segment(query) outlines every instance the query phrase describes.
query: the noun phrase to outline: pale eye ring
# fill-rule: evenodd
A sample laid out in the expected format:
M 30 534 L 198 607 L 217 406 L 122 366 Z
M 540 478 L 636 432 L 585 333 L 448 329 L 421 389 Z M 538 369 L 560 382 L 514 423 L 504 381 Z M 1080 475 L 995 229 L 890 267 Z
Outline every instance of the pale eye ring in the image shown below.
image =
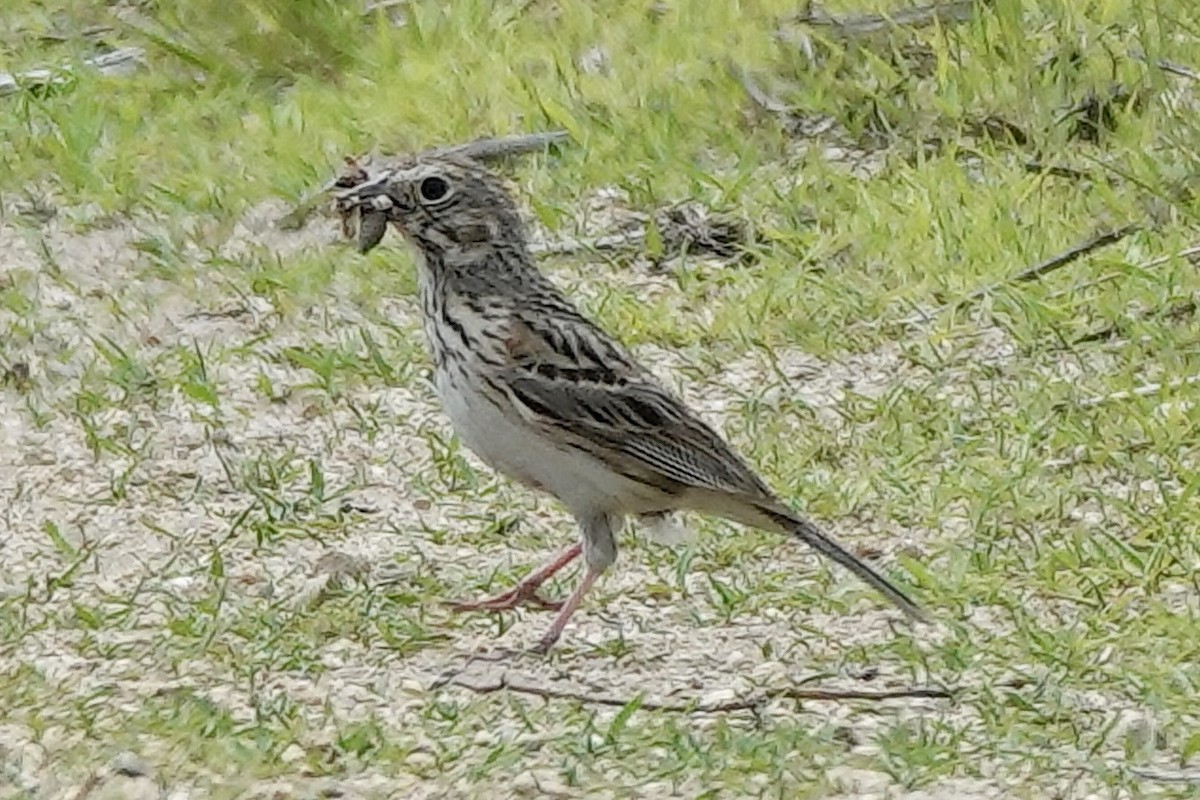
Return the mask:
M 418 186 L 418 192 L 421 199 L 424 203 L 434 204 L 445 201 L 450 196 L 451 192 L 450 185 L 444 178 L 437 176 L 431 176 L 423 179 Z

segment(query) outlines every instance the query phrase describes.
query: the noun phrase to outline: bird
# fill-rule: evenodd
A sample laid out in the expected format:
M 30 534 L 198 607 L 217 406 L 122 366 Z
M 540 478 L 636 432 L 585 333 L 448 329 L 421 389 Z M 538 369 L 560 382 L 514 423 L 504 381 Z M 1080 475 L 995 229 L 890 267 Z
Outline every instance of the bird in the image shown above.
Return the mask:
M 617 559 L 617 535 L 628 517 L 657 520 L 677 512 L 697 512 L 796 538 L 861 579 L 914 620 L 927 620 L 926 612 L 903 591 L 781 500 L 724 438 L 655 377 L 628 349 L 589 318 L 535 265 L 515 199 L 500 176 L 476 160 L 448 153 L 406 157 L 338 192 L 334 204 L 343 215 L 388 222 L 417 253 L 420 312 L 437 395 L 460 441 L 490 467 L 529 488 L 554 496 L 575 519 L 580 539 L 497 597 L 450 604 L 458 611 L 501 611 L 527 604 L 557 611 L 549 629 L 531 650 L 545 655 L 557 641 L 593 585 Z M 538 594 L 542 584 L 582 555 L 583 576 L 564 601 L 551 601 Z

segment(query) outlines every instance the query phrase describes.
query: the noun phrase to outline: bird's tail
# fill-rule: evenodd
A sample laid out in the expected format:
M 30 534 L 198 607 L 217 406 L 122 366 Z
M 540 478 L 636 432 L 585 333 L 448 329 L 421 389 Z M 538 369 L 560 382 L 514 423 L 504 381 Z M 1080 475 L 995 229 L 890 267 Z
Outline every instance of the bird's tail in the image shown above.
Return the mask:
M 775 528 L 799 538 L 820 554 L 832 560 L 845 568 L 886 597 L 909 617 L 919 621 L 929 621 L 926 613 L 907 595 L 863 561 L 845 549 L 817 526 L 781 506 L 756 504 L 754 509 L 770 524 L 754 523 L 756 527 Z

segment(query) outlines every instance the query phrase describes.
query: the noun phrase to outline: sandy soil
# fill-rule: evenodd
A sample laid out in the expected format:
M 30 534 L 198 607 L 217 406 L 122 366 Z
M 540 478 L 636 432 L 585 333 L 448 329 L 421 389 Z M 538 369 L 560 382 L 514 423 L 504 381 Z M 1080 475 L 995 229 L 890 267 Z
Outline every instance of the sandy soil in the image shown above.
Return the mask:
M 550 760 L 531 755 L 528 767 L 504 785 L 470 783 L 464 766 L 437 771 L 421 742 L 430 697 L 446 697 L 482 712 L 472 742 L 530 736 L 548 741 L 575 733 L 554 727 L 552 706 L 544 729 L 530 735 L 502 694 L 479 694 L 452 681 L 484 689 L 502 680 L 591 696 L 716 704 L 818 681 L 824 689 L 896 690 L 936 679 L 885 662 L 866 675 L 822 674 L 854 650 L 909 636 L 918 650 L 946 635 L 937 626 L 915 633 L 841 574 L 832 575 L 829 592 L 859 596 L 850 614 L 790 613 L 765 607 L 725 624 L 707 597 L 707 573 L 688 575 L 689 595 L 647 591 L 647 585 L 669 583 L 674 561 L 654 545 L 633 545 L 568 632 L 566 647 L 548 663 L 520 657 L 496 664 L 471 657 L 534 642 L 548 618 L 524 612 L 503 636 L 482 616 L 454 619 L 435 607 L 422 612 L 447 637 L 437 645 L 400 655 L 385 643 L 329 637 L 317 678 L 282 667 L 257 674 L 253 687 L 237 675 L 236 658 L 166 664 L 162 654 L 170 620 L 210 594 L 214 553 L 219 553 L 228 587 L 223 616 L 277 603 L 299 615 L 318 613 L 325 593 L 360 582 L 378 590 L 407 585 L 420 573 L 469 596 L 484 573 L 539 561 L 573 538 L 570 521 L 556 506 L 494 479 L 477 464 L 484 491 L 457 491 L 430 500 L 417 479 L 436 470 L 430 440 L 449 433 L 427 385 L 350 387 L 340 402 L 306 386 L 312 375 L 271 355 L 314 342 L 336 344 L 366 328 L 381 342 L 400 336 L 354 306 L 337 288 L 310 312 L 283 319 L 269 302 L 217 274 L 183 284 L 146 277 L 147 257 L 137 244 L 156 230 L 152 220 L 77 235 L 54 219 L 43 226 L 0 223 L 0 283 L 22 287 L 33 303 L 26 312 L 0 311 L 5 326 L 26 320 L 29 336 L 0 348 L 6 370 L 23 363 L 30 377 L 25 389 L 10 380 L 0 394 L 0 501 L 3 505 L 0 593 L 13 598 L 32 591 L 22 637 L 0 660 L 0 673 L 31 667 L 66 701 L 103 696 L 98 719 L 115 719 L 150 698 L 186 688 L 228 709 L 235 719 L 251 719 L 262 686 L 289 699 L 319 745 L 320 732 L 371 714 L 414 746 L 407 773 L 382 775 L 367 767 L 342 779 L 304 777 L 302 748 L 283 755 L 298 761 L 294 779 L 245 782 L 246 797 L 339 796 L 576 796 Z M 0 721 L 0 744 L 17 790 L 38 797 L 192 797 L 202 790 L 173 776 L 190 773 L 187 757 L 149 734 L 139 749 L 87 775 L 62 755 L 80 752 L 82 732 L 53 723 L 46 732 Z M 783 354 L 776 367 L 747 354 L 710 385 L 683 388 L 709 418 L 719 422 L 737 398 L 736 387 L 769 382 L 813 406 L 824 425 L 844 424 L 834 408 L 847 393 L 876 397 L 914 375 L 895 347 L 829 364 L 799 353 Z M 326 486 L 354 488 L 307 517 L 335 519 L 323 540 L 298 535 L 264 547 L 234 522 L 255 500 L 235 477 L 264 460 L 295 466 L 319 462 Z M 870 757 L 876 732 L 910 718 L 936 719 L 965 732 L 977 726 L 972 705 L 905 697 L 872 705 L 767 698 L 757 712 L 760 721 L 828 726 L 845 732 L 848 753 Z M 108 341 L 148 363 L 180 345 L 212 355 L 205 368 L 220 391 L 219 412 L 176 390 L 144 402 L 120 402 L 122 388 L 94 382 L 100 347 Z M 840 798 L 996 798 L 1013 776 L 984 764 L 981 777 L 946 780 L 932 790 L 908 791 L 886 773 L 838 765 L 824 776 Z M 332 241 L 332 226 L 283 235 L 269 225 L 280 209 L 268 205 L 247 218 L 224 246 L 231 257 L 253 243 L 284 256 Z M 929 541 L 967 523 L 949 519 L 943 532 L 882 530 L 876 522 L 839 532 L 848 543 L 888 556 L 902 549 L 919 555 Z M 763 569 L 789 571 L 801 586 L 821 574 L 813 556 L 782 542 L 725 576 L 736 583 Z M 94 631 L 59 623 L 75 607 L 107 607 L 127 597 L 137 611 L 121 624 Z M 479 545 L 473 527 L 499 509 L 519 516 L 521 536 L 517 546 Z M 87 390 L 106 398 L 88 418 L 98 437 L 124 442 L 134 451 L 95 454 L 78 409 Z M 639 797 L 692 796 L 705 788 L 686 779 L 677 785 L 643 785 Z M 396 329 L 417 335 L 410 302 L 381 300 Z M 694 726 L 756 725 L 751 712 L 694 715 Z M 979 342 L 980 356 L 1003 360 L 1013 349 L 1001 333 L 989 332 Z M 73 562 L 47 532 L 50 526 L 80 559 L 69 579 L 50 592 L 46 583 Z M 646 349 L 661 373 L 672 373 L 681 355 Z M 620 635 L 633 655 L 615 658 L 595 649 Z M 115 646 L 115 658 L 88 657 L 84 639 Z M 281 391 L 274 402 L 256 388 L 261 373 Z M 278 494 L 299 504 L 304 480 L 295 480 Z M 377 426 L 367 435 L 355 409 L 368 409 Z M 626 796 L 616 785 L 588 796 Z M 597 718 L 612 720 L 618 708 L 599 708 Z M 1151 723 L 1127 709 L 1133 727 Z

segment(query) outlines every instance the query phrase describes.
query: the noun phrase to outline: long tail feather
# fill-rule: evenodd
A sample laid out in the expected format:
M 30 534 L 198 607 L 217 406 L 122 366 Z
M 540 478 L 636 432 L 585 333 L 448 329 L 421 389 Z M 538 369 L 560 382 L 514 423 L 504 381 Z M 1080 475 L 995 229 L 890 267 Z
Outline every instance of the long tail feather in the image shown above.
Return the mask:
M 842 566 L 879 592 L 911 618 L 920 621 L 929 621 L 928 615 L 907 595 L 862 560 L 853 555 L 815 525 L 793 514 L 772 508 L 759 506 L 759 510 L 782 530 L 800 539 L 819 553 Z

